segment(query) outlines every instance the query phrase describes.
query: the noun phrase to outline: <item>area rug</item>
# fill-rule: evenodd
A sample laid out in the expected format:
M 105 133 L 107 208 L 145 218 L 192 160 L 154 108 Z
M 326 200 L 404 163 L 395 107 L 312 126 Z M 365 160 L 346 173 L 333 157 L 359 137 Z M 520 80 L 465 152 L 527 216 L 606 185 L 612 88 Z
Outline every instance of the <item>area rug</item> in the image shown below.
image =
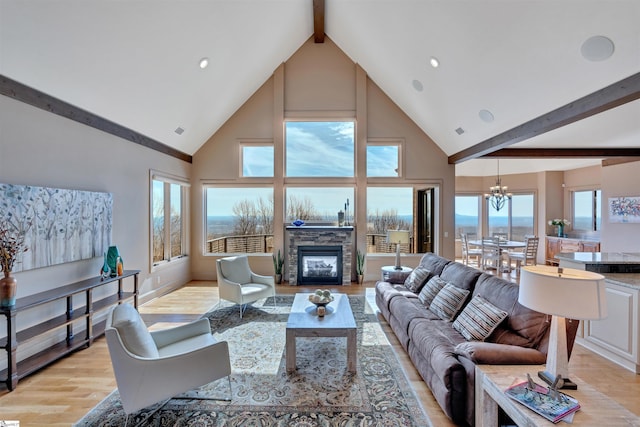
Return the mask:
M 222 379 L 170 400 L 160 409 L 155 405 L 130 415 L 128 421 L 128 426 L 292 426 L 296 427 L 401 426 L 431 427 L 430 422 L 420 406 L 374 313 L 366 309 L 365 297 L 350 296 L 349 300 L 357 323 L 358 357 L 357 373 L 349 373 L 346 368 L 346 338 L 297 338 L 297 371 L 287 374 L 285 366 L 285 330 L 289 311 L 293 301 L 293 296 L 282 296 L 265 300 L 249 306 L 240 320 L 237 306 L 223 307 L 207 313 L 215 338 L 229 342 L 232 367 L 230 394 L 228 379 Z M 117 389 L 81 419 L 75 426 L 124 426 L 125 416 Z M 231 402 L 204 399 L 224 398 L 231 396 Z

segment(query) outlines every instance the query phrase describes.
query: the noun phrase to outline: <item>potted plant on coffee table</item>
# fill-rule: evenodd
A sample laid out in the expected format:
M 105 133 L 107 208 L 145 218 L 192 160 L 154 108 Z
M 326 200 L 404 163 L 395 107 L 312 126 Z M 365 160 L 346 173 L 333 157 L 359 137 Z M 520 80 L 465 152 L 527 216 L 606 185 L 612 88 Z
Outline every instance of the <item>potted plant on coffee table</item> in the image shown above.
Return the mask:
M 275 253 L 272 255 L 274 267 L 275 277 L 275 281 L 278 285 L 282 283 L 282 273 L 284 261 L 284 259 L 281 254 L 281 250 L 278 250 L 277 254 Z

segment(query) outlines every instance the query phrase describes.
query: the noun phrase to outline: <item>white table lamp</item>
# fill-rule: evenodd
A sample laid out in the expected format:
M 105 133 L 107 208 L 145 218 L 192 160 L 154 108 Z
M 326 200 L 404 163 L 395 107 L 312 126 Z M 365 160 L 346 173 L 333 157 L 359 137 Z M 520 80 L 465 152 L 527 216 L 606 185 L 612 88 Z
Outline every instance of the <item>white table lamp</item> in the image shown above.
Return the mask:
M 578 388 L 570 380 L 568 374 L 568 356 L 566 330 L 566 319 L 595 320 L 607 317 L 606 290 L 604 276 L 593 272 L 581 270 L 540 265 L 522 267 L 520 281 L 518 302 L 529 308 L 552 316 L 549 344 L 545 371 L 538 373 L 541 378 L 551 385 L 559 374 L 563 380 L 558 384 L 560 388 Z
M 410 240 L 409 231 L 405 230 L 388 230 L 386 239 L 388 243 L 396 243 L 396 249 L 395 270 L 402 270 L 400 258 L 400 244 L 409 244 Z

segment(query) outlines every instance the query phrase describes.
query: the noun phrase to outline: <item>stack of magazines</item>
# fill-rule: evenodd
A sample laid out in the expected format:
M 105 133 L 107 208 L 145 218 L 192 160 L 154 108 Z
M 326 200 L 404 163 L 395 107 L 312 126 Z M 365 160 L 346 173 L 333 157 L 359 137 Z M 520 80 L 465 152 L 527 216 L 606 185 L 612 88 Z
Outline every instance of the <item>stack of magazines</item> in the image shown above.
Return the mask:
M 526 381 L 514 385 L 505 390 L 505 394 L 554 423 L 556 423 L 566 418 L 566 421 L 571 422 L 574 413 L 580 409 L 580 404 L 576 399 L 559 391 L 542 386 L 538 384 Z

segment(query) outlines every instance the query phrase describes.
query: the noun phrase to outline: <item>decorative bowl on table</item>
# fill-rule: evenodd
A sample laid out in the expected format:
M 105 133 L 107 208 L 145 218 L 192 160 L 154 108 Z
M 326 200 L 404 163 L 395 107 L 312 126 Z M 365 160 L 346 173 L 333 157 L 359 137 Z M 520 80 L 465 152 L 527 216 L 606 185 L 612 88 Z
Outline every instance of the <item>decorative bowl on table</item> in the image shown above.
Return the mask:
M 309 301 L 318 307 L 324 307 L 334 300 L 334 298 L 328 290 L 316 290 L 314 294 L 309 295 Z

